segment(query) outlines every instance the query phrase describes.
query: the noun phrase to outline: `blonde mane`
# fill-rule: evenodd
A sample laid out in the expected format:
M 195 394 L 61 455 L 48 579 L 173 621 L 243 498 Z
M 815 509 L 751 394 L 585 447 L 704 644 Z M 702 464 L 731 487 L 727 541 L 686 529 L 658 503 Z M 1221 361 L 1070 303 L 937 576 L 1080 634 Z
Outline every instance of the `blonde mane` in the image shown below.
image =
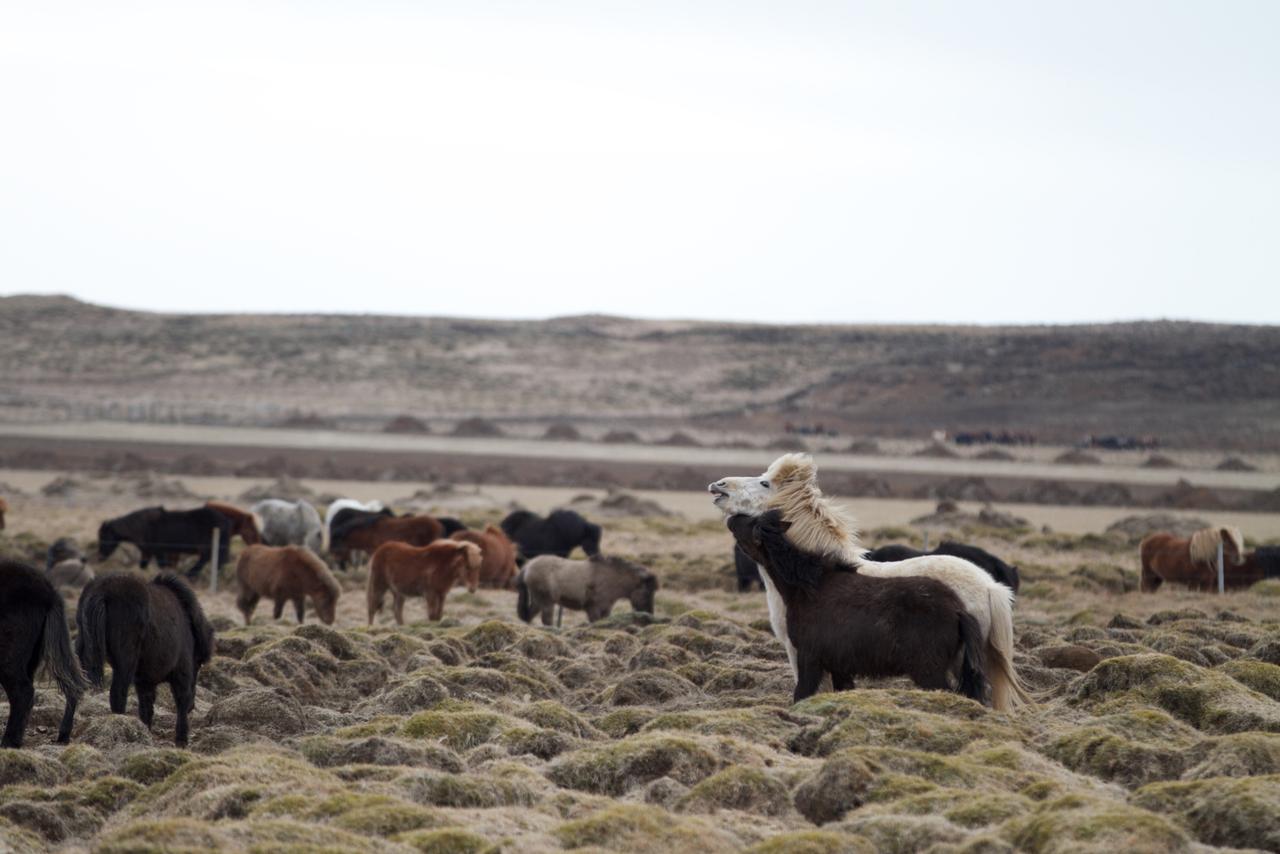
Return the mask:
M 769 509 L 780 509 L 784 518 L 792 524 L 787 533 L 789 539 L 801 550 L 818 553 L 834 553 L 850 558 L 860 558 L 865 551 L 860 543 L 854 520 L 844 509 L 832 503 L 818 487 L 816 467 L 810 454 L 792 453 L 781 456 L 769 467 L 764 476 L 770 483 L 774 493 L 768 504 Z
M 1190 537 L 1189 556 L 1193 564 L 1203 564 L 1216 565 L 1218 543 L 1224 538 L 1229 539 L 1234 546 L 1238 557 L 1243 557 L 1244 553 L 1243 537 L 1240 529 L 1228 526 L 1200 529 Z

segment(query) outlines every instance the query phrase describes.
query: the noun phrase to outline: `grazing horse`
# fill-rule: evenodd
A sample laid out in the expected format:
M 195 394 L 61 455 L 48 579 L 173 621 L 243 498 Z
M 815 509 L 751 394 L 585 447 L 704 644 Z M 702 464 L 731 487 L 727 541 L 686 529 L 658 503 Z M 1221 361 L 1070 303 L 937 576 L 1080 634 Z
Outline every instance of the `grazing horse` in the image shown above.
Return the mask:
M 449 538 L 455 541 L 475 543 L 481 550 L 483 559 L 480 571 L 480 582 L 484 587 L 501 588 L 510 587 L 517 570 L 515 546 L 499 528 L 489 524 L 483 531 L 462 530 L 454 532 Z
M 984 642 L 977 621 L 966 611 L 959 597 L 941 581 L 925 577 L 882 578 L 865 575 L 836 555 L 802 553 L 785 535 L 791 523 L 784 521 L 780 510 L 771 510 L 760 516 L 734 515 L 726 521 L 741 548 L 764 568 L 786 604 L 788 633 L 797 654 L 798 675 L 792 701 L 797 702 L 815 694 L 825 673 L 830 673 L 835 691 L 853 689 L 855 676 L 878 678 L 907 675 L 922 690 L 952 690 L 952 671 L 957 669 L 955 691 L 983 703 L 988 689 L 983 658 Z
M 286 602 L 292 601 L 299 625 L 304 622 L 305 600 L 309 596 L 318 618 L 327 625 L 334 623 L 336 603 L 341 591 L 338 583 L 324 562 L 307 548 L 298 546 L 273 547 L 253 544 L 240 553 L 236 570 L 240 588 L 236 603 L 248 626 L 260 598 L 265 597 L 274 600 L 274 619 L 280 620 Z
M 236 506 L 226 502 L 210 500 L 206 502 L 205 507 L 221 514 L 228 519 L 230 526 L 230 536 L 240 536 L 245 545 L 253 545 L 261 542 L 261 534 L 262 522 L 255 514 L 243 510 Z
M 1244 560 L 1244 543 L 1239 528 L 1222 526 L 1198 530 L 1189 538 L 1180 538 L 1168 533 L 1153 533 L 1144 538 L 1139 545 L 1141 565 L 1140 588 L 1143 592 L 1155 592 L 1164 581 L 1184 583 L 1192 590 L 1210 590 L 1217 587 L 1216 553 L 1220 542 L 1223 548 L 1224 577 Z
M 381 610 L 386 592 L 390 589 L 393 599 L 393 612 L 397 624 L 404 625 L 403 608 L 408 596 L 425 596 L 429 621 L 437 621 L 441 618 L 445 599 L 450 589 L 461 579 L 465 579 L 468 591 L 474 593 L 478 586 L 482 556 L 479 546 L 447 540 L 419 547 L 399 542 L 389 542 L 378 547 L 372 556 L 367 588 L 368 619 L 371 626 L 375 615 Z
M 219 542 L 219 560 L 213 571 L 218 572 L 228 552 L 231 524 L 225 516 L 206 507 L 185 511 L 168 511 L 161 507 L 149 507 L 102 523 L 98 535 L 98 558 L 105 561 L 122 542 L 132 542 L 141 552 L 140 567 L 145 569 L 153 555 L 161 567 L 174 567 L 179 557 L 190 554 L 197 554 L 198 560 L 185 574 L 194 579 L 209 561 L 212 553 L 211 532 L 217 530 Z
M 0 685 L 9 701 L 8 721 L 0 742 L 0 747 L 21 748 L 30 713 L 35 699 L 34 678 L 43 660 L 65 698 L 65 708 L 57 739 L 59 744 L 69 742 L 76 707 L 86 684 L 72 651 L 63 600 L 51 584 L 34 568 L 17 561 L 0 561 Z
M 324 529 L 318 513 L 310 503 L 304 500 L 293 502 L 280 499 L 265 499 L 252 505 L 250 510 L 261 518 L 261 543 L 270 546 L 302 545 L 319 554 L 324 548 Z
M 758 585 L 761 590 L 765 590 L 765 583 L 759 571 L 757 563 L 753 560 L 739 547 L 735 543 L 734 552 L 735 571 L 737 582 L 737 590 L 741 593 L 751 591 L 754 586 Z
M 617 600 L 627 597 L 636 611 L 652 614 L 658 579 L 645 567 L 619 557 L 608 557 L 597 554 L 585 560 L 573 560 L 551 555 L 540 556 L 527 562 L 517 576 L 517 616 L 525 622 L 530 622 L 536 613 L 540 613 L 543 625 L 551 625 L 555 606 L 585 611 L 589 622 L 594 622 L 608 616 Z
M 967 612 L 977 620 L 986 644 L 985 658 L 993 708 L 1006 712 L 1018 705 L 1035 702 L 1018 678 L 1013 658 L 1013 590 L 995 581 L 984 570 L 963 559 L 945 555 L 934 555 L 890 563 L 867 561 L 853 521 L 818 488 L 816 467 L 808 454 L 783 454 L 759 477 L 727 477 L 708 485 L 715 505 L 727 514 L 759 515 L 769 509 L 781 509 L 784 520 L 793 524 L 786 534 L 789 541 L 804 552 L 837 554 L 864 575 L 881 577 L 920 576 L 935 578 L 948 586 L 961 600 Z M 789 638 L 785 604 L 766 572 L 766 596 L 772 628 L 786 650 L 793 669 L 798 674 L 796 651 Z
M 1238 566 L 1230 567 L 1224 566 L 1225 586 L 1229 588 L 1244 588 L 1265 579 L 1280 578 L 1280 547 L 1260 547 L 1253 551 L 1246 553 L 1243 560 Z
M 192 589 L 177 575 L 163 572 L 148 582 L 133 574 L 114 574 L 95 579 L 82 592 L 76 614 L 78 633 L 75 647 L 91 683 L 100 688 L 104 678 L 104 662 L 111 665 L 110 705 L 112 713 L 125 714 L 130 684 L 137 688 L 139 717 L 149 729 L 152 725 L 157 684 L 167 681 L 172 693 L 177 716 L 175 742 L 179 748 L 188 745 L 189 714 L 194 707 L 196 684 L 200 668 L 211 659 L 215 636 Z
M 353 551 L 361 551 L 372 554 L 384 543 L 397 542 L 415 546 L 425 546 L 443 537 L 443 527 L 440 522 L 431 516 L 423 515 L 394 517 L 376 515 L 365 519 L 357 519 L 339 528 L 331 540 L 330 551 L 334 558 L 342 564 L 349 560 Z
M 1016 593 L 1020 583 L 1017 567 L 1008 564 L 994 555 L 978 547 L 952 541 L 945 540 L 931 551 L 918 550 L 906 545 L 895 544 L 878 547 L 867 552 L 864 557 L 865 560 L 883 563 L 890 563 L 932 555 L 949 555 L 961 558 L 985 570 L 996 581 L 1008 587 Z
M 340 541 L 339 532 L 350 526 L 367 523 L 381 517 L 394 518 L 394 511 L 384 507 L 378 510 L 367 510 L 351 507 L 344 507 L 332 513 L 326 526 L 327 542 L 330 553 L 333 554 L 333 544 Z M 334 554 L 338 567 L 342 569 L 347 569 L 353 556 L 351 549 L 342 550 L 341 558 Z
M 587 556 L 600 554 L 601 527 L 589 522 L 575 511 L 562 509 L 554 511 L 545 519 L 528 510 L 514 511 L 501 521 L 501 528 L 518 547 L 520 562 L 542 555 L 551 555 L 567 558 L 574 548 L 581 546 Z

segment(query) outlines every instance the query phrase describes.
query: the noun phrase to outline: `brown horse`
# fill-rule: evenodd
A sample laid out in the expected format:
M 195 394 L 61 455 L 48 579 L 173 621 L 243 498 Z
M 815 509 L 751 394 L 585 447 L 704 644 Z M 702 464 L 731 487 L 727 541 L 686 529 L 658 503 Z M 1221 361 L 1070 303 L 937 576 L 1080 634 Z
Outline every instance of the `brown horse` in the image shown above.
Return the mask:
M 262 542 L 260 533 L 261 529 L 261 519 L 255 514 L 241 509 L 230 503 L 210 500 L 204 505 L 209 509 L 213 510 L 224 516 L 231 523 L 230 536 L 239 536 L 246 545 L 258 544 Z
M 444 541 L 420 547 L 394 542 L 382 544 L 373 554 L 367 586 L 368 617 L 370 626 L 382 607 L 385 594 L 389 589 L 393 597 L 393 612 L 397 624 L 404 625 L 403 610 L 405 599 L 410 596 L 425 596 L 429 621 L 441 619 L 446 594 L 460 578 L 465 578 L 469 593 L 478 588 L 482 557 L 480 548 L 473 543 Z
M 475 543 L 481 550 L 483 559 L 480 571 L 480 582 L 484 587 L 501 588 L 510 587 L 517 571 L 515 546 L 500 528 L 490 523 L 483 531 L 463 530 L 456 531 L 450 538 L 455 541 Z
M 299 624 L 304 621 L 305 599 L 309 597 L 319 619 L 326 624 L 334 623 L 336 602 L 341 592 L 338 583 L 324 562 L 304 546 L 273 547 L 262 545 L 250 545 L 240 554 L 236 570 L 240 588 L 236 603 L 248 626 L 257 604 L 262 596 L 274 600 L 274 619 L 280 619 L 286 602 L 292 600 Z
M 342 526 L 331 533 L 330 553 L 340 565 L 349 560 L 352 551 L 361 551 L 371 554 L 385 543 L 397 542 L 415 546 L 425 546 L 444 536 L 444 527 L 436 518 L 427 515 L 405 516 L 398 517 L 377 515 L 354 520 L 351 524 Z
M 1197 531 L 1189 538 L 1180 538 L 1168 533 L 1153 533 L 1140 542 L 1141 572 L 1140 585 L 1142 592 L 1154 592 L 1166 581 L 1183 583 L 1193 590 L 1212 590 L 1217 584 L 1216 553 L 1220 542 L 1223 549 L 1224 575 L 1242 562 L 1244 551 L 1243 538 L 1238 528 L 1221 526 Z

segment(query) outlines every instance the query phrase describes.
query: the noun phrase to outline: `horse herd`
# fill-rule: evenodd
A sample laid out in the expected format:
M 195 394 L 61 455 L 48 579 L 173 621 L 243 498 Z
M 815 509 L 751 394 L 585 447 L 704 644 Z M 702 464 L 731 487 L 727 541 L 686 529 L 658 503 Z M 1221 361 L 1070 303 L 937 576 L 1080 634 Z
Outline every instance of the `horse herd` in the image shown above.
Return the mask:
M 1017 568 L 978 548 L 948 541 L 928 553 L 897 545 L 866 550 L 848 518 L 818 489 L 816 468 L 808 454 L 785 454 L 760 476 L 723 478 L 708 487 L 734 539 L 740 590 L 757 579 L 765 588 L 772 628 L 788 654 L 798 701 L 816 692 L 827 677 L 835 690 L 853 689 L 857 678 L 907 677 L 922 689 L 951 690 L 1005 712 L 1035 701 L 1017 677 L 1013 659 L 1013 605 L 1020 578 Z M 545 517 L 519 510 L 477 532 L 454 518 L 396 514 L 379 504 L 343 499 L 330 505 L 324 521 L 310 504 L 272 499 L 245 510 L 217 501 L 186 512 L 150 507 L 101 523 L 98 556 L 106 559 L 123 541 L 136 545 L 144 568 L 153 557 L 163 570 L 194 553 L 194 576 L 237 535 L 246 542 L 237 559 L 238 607 L 248 624 L 260 599 L 271 599 L 277 620 L 290 602 L 302 623 L 307 599 L 321 622 L 333 623 L 341 586 L 321 554 L 327 551 L 336 566 L 345 567 L 361 553 L 368 555 L 367 616 L 371 625 L 390 593 L 395 621 L 403 624 L 406 598 L 423 597 L 430 620 L 441 619 L 446 595 L 455 585 L 515 588 L 517 617 L 551 626 L 556 606 L 585 611 L 590 622 L 606 617 L 616 600 L 628 599 L 635 610 L 652 613 L 659 580 L 646 567 L 600 551 L 602 530 L 571 510 L 558 510 Z M 139 716 L 150 727 L 157 684 L 169 684 L 177 711 L 176 744 L 185 746 L 198 672 L 213 654 L 214 633 L 189 585 L 170 571 L 148 581 L 131 574 L 105 575 L 88 581 L 77 602 L 74 654 L 61 597 L 45 573 L 12 561 L 0 563 L 0 681 L 11 706 L 2 746 L 20 746 L 34 697 L 33 676 L 43 660 L 67 701 L 58 741 L 69 740 L 77 702 L 89 683 L 101 688 L 105 663 L 112 665 L 111 711 L 123 714 L 130 684 L 137 690 Z M 1206 556 L 1216 555 L 1219 542 L 1236 578 L 1278 575 L 1275 558 L 1264 549 L 1246 555 L 1237 530 L 1216 527 L 1182 540 L 1155 534 L 1142 542 L 1142 590 L 1154 590 L 1164 579 L 1208 587 Z M 574 548 L 583 548 L 587 560 L 567 559 Z

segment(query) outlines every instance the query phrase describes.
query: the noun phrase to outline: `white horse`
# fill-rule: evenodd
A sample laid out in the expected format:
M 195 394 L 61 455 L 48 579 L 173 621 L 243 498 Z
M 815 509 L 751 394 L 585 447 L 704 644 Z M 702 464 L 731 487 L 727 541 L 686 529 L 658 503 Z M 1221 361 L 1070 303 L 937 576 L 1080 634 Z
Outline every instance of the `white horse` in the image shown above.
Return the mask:
M 1001 711 L 1032 700 L 1019 683 L 1013 663 L 1012 591 L 975 565 L 958 557 L 934 554 L 897 562 L 875 562 L 864 560 L 866 550 L 861 544 L 852 521 L 823 495 L 817 485 L 816 466 L 807 454 L 786 454 L 776 460 L 763 475 L 752 477 L 726 477 L 707 486 L 716 506 L 727 514 L 759 515 L 769 509 L 781 509 L 784 518 L 793 524 L 786 534 L 802 551 L 836 553 L 868 575 L 882 577 L 913 575 L 932 577 L 948 585 L 960 598 L 968 612 L 977 620 L 987 645 L 988 679 L 992 687 L 992 706 Z M 796 669 L 796 652 L 787 634 L 785 602 L 762 570 L 772 628 L 786 648 L 794 673 Z
M 323 551 L 325 543 L 324 531 L 319 514 L 311 504 L 303 499 L 293 502 L 281 499 L 265 499 L 254 504 L 250 509 L 262 520 L 261 533 L 263 544 L 274 546 L 297 545 L 306 546 L 318 555 Z
M 337 513 L 345 509 L 351 509 L 372 512 L 379 512 L 386 508 L 383 502 L 375 499 L 367 502 L 361 502 L 357 500 L 348 498 L 342 498 L 334 500 L 327 508 L 323 524 L 324 547 L 327 551 L 332 533 L 332 522 Z

